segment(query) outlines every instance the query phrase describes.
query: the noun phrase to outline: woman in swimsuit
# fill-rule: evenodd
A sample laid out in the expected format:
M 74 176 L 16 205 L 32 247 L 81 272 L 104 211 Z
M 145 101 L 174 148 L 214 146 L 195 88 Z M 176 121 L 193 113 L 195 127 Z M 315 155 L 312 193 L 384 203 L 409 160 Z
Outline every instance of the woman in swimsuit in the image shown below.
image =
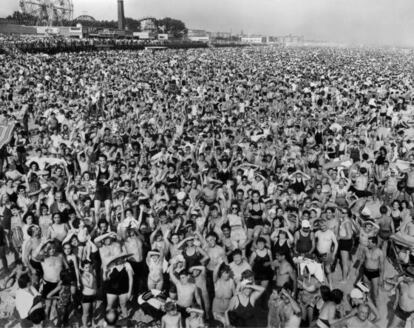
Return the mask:
M 128 300 L 132 298 L 133 276 L 133 270 L 130 264 L 126 260 L 125 256 L 120 255 L 109 261 L 105 274 L 104 279 L 105 289 L 107 300 L 107 310 L 114 309 L 115 304 L 118 299 L 121 308 L 123 317 L 126 318 L 128 314 L 126 305 Z
M 81 290 L 81 282 L 79 268 L 78 262 L 79 263 L 77 256 L 72 252 L 71 239 L 66 239 L 63 245 L 63 249 L 64 257 L 66 261 L 69 268 L 68 271 L 70 272 L 71 282 L 71 288 L 72 300 L 76 300 L 75 296 L 76 296 L 77 289 Z
M 394 227 L 397 232 L 399 228 L 402 220 L 401 215 L 401 213 L 400 208 L 401 210 L 400 204 L 398 200 L 394 200 L 392 203 L 392 207 L 390 215 L 392 219 L 394 226 Z
M 263 237 L 258 237 L 256 244 L 256 250 L 251 254 L 250 259 L 250 264 L 255 275 L 255 281 L 261 283 L 259 284 L 265 288 L 268 288 L 269 283 L 272 279 L 274 274 L 272 267 L 273 260 L 272 255 L 270 251 L 266 246 L 266 241 Z
M 385 255 L 386 253 L 387 248 L 388 244 L 388 241 L 391 235 L 395 233 L 394 222 L 391 216 L 388 215 L 388 208 L 384 205 L 383 204 L 380 208 L 381 217 L 376 221 L 380 228 L 379 231 L 380 242 L 379 245 L 382 249 L 384 253 Z
M 291 248 L 292 250 L 292 246 L 294 243 L 294 238 L 293 236 L 287 228 L 282 227 L 280 228 L 275 229 L 271 236 L 272 243 L 271 252 L 274 258 L 277 253 L 278 253 L 286 254 L 286 258 L 291 264 L 292 260 L 291 255 L 292 253 Z
M 252 236 L 254 231 L 255 232 L 263 226 L 263 221 L 265 217 L 265 204 L 260 201 L 260 193 L 255 189 L 252 193 L 252 201 L 247 205 L 246 212 L 246 217 L 248 217 L 247 223 L 248 232 L 249 236 Z
M 353 241 L 352 236 L 353 238 L 352 221 L 351 223 L 352 212 L 346 209 L 342 209 L 341 212 L 342 217 L 340 221 L 339 230 L 339 235 L 338 250 L 340 253 L 341 258 L 342 274 L 342 280 L 345 281 L 348 277 L 350 270 L 350 253 L 352 249 L 353 245 Z
M 194 237 L 190 237 L 184 240 L 184 248 L 182 254 L 185 260 L 187 270 L 192 267 L 195 266 L 203 265 L 208 261 L 209 257 L 207 253 L 200 247 L 196 246 L 194 243 Z
M 255 310 L 255 304 L 257 300 L 264 292 L 265 288 L 261 286 L 251 284 L 249 281 L 243 280 L 240 285 L 241 289 L 239 293 L 231 299 L 226 315 L 227 324 L 237 328 L 240 327 L 257 327 L 257 319 L 256 321 L 257 314 Z
M 226 223 L 230 226 L 231 232 L 231 238 L 232 244 L 234 249 L 239 249 L 244 250 L 247 239 L 246 229 L 244 219 L 239 214 L 239 206 L 235 201 L 231 206 L 231 212 L 227 216 Z
M 61 214 L 59 213 L 55 213 L 52 217 L 53 223 L 49 228 L 48 232 L 48 236 L 47 239 L 55 239 L 61 242 L 64 240 L 67 235 L 69 231 L 69 228 L 67 224 L 61 222 Z

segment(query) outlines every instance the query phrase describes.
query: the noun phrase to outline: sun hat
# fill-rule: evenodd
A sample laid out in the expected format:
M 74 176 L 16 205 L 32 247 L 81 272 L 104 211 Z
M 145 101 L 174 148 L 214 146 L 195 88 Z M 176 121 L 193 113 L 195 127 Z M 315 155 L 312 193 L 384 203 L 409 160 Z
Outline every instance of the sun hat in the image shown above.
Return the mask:
M 133 254 L 132 253 L 124 254 L 126 253 L 121 253 L 112 257 L 111 258 L 106 265 L 108 267 L 114 264 L 114 262 L 118 261 L 119 260 L 125 260 L 125 261 L 130 258 Z
M 353 299 L 363 299 L 364 295 L 362 291 L 358 288 L 354 288 L 350 293 L 350 297 Z
M 94 239 L 94 243 L 99 243 L 103 241 L 108 238 L 116 239 L 117 238 L 117 234 L 113 232 L 109 232 L 107 233 L 106 233 Z
M 306 220 L 302 220 L 301 225 L 302 228 L 310 228 L 311 226 L 309 221 L 305 219 Z

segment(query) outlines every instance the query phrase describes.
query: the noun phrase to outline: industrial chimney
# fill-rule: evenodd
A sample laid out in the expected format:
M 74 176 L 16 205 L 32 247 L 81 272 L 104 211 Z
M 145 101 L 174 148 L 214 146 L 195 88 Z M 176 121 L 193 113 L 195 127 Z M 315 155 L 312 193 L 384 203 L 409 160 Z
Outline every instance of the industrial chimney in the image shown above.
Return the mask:
M 118 0 L 118 28 L 119 30 L 123 30 L 125 29 L 125 25 L 124 8 L 124 4 L 123 0 Z

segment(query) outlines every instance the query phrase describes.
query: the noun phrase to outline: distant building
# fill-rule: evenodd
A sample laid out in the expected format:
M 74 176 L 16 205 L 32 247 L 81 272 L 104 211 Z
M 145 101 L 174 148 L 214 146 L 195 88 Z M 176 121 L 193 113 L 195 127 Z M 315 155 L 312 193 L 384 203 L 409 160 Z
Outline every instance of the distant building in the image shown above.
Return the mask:
M 266 43 L 266 37 L 258 36 L 253 36 L 249 37 L 243 37 L 241 38 L 241 42 L 246 43 L 255 44 L 259 44 Z
M 79 24 L 75 27 L 63 26 L 37 26 L 36 29 L 37 34 L 42 35 L 53 35 L 58 36 L 58 35 L 66 37 L 76 38 L 80 39 L 84 37 L 85 33 L 85 29 Z
M 187 36 L 189 40 L 193 41 L 208 42 L 210 41 L 210 35 L 207 31 L 203 30 L 195 29 L 189 29 L 188 32 Z
M 145 18 L 140 21 L 140 30 L 143 31 L 150 31 L 154 32 L 157 31 L 157 27 L 155 23 L 155 19 L 150 17 L 149 18 Z
M 161 33 L 157 35 L 157 39 L 160 40 L 168 40 L 169 38 L 169 34 L 163 33 Z
M 151 40 L 155 39 L 156 35 L 156 34 L 150 31 L 145 31 L 143 32 L 133 32 L 133 37 L 142 40 Z

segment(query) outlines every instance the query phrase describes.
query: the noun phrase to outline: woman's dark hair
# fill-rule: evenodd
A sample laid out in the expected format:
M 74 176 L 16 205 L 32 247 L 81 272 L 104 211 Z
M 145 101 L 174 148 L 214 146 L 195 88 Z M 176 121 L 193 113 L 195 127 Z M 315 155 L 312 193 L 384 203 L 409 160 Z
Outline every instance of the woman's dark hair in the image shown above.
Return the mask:
M 65 270 L 61 272 L 60 277 L 62 284 L 62 285 L 66 286 L 70 286 L 72 282 L 72 275 L 70 271 L 66 270 Z
M 322 300 L 325 302 L 327 302 L 330 298 L 331 292 L 329 287 L 325 286 L 321 286 L 320 288 L 320 292 Z
M 27 287 L 31 280 L 28 274 L 24 274 L 20 276 L 18 280 L 18 287 L 22 289 Z
M 340 304 L 342 301 L 343 297 L 343 293 L 342 291 L 338 289 L 335 289 L 331 291 L 330 296 L 330 300 L 336 304 Z

